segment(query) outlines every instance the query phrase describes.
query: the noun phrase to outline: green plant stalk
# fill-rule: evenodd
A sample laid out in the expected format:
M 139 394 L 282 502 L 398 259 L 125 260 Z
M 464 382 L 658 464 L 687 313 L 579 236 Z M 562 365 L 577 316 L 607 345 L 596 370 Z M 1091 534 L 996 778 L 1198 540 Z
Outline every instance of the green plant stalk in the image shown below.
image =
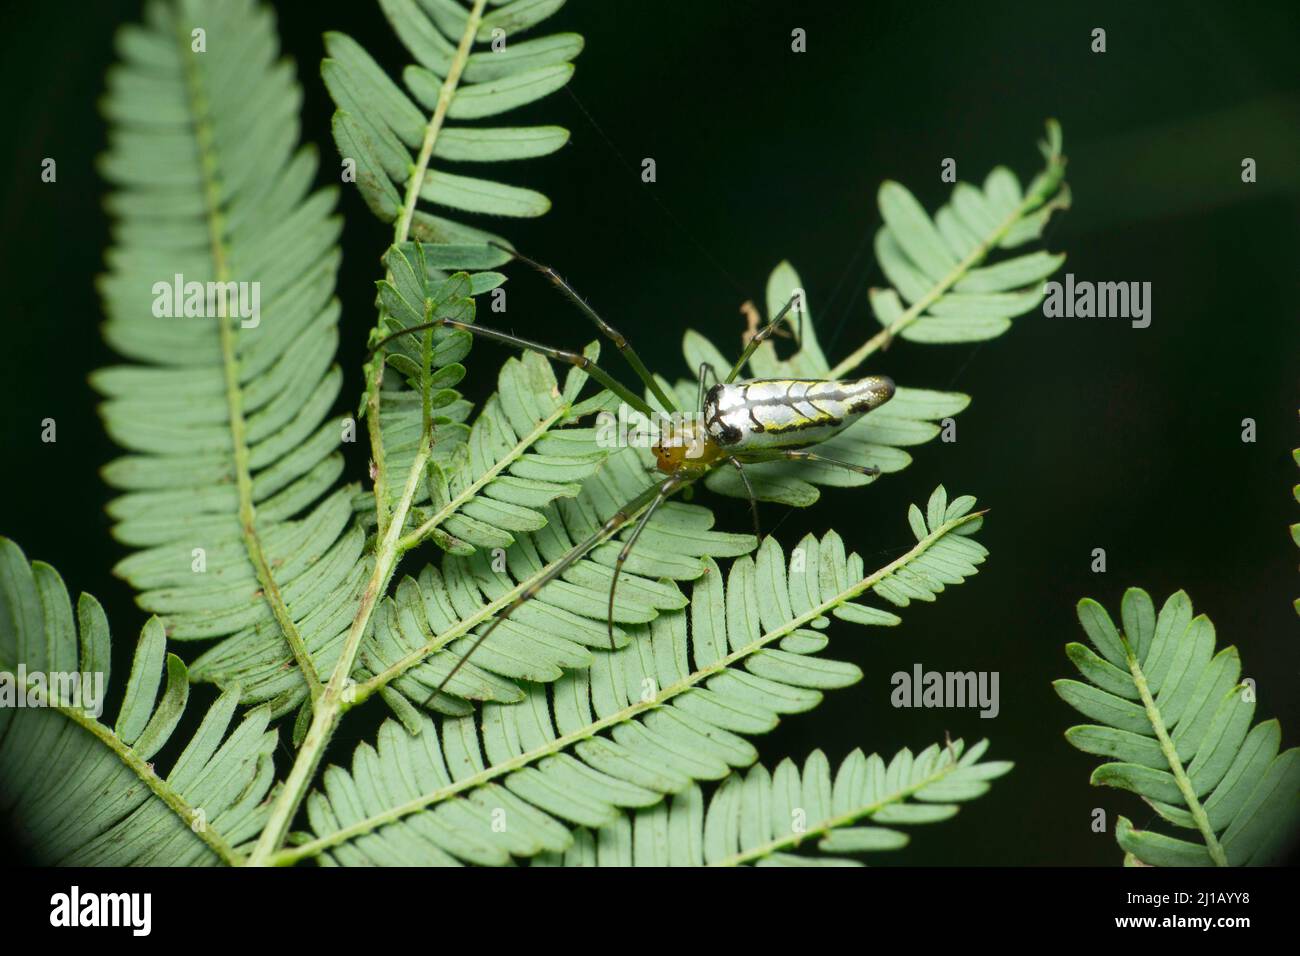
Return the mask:
M 322 688 L 310 654 L 289 612 L 273 575 L 256 528 L 256 510 L 254 505 L 237 358 L 232 322 L 222 314 L 218 319 L 221 351 L 239 505 L 239 518 L 242 537 L 265 599 L 291 650 L 308 686 L 310 698 L 314 703 Z M 231 279 L 224 239 L 224 218 L 222 214 L 212 130 L 207 114 L 207 99 L 194 55 L 189 52 L 189 35 L 182 34 L 181 41 L 190 109 L 194 119 L 196 140 L 202 168 L 205 206 L 215 281 L 225 283 Z
M 1129 669 L 1139 693 L 1149 721 L 1183 798 L 1205 841 L 1208 852 L 1216 865 L 1225 867 L 1229 865 L 1226 855 L 1213 830 L 1164 725 L 1163 718 L 1157 708 L 1140 665 L 1128 641 L 1123 639 Z
M 425 433 L 416 454 L 400 499 L 389 516 L 386 495 L 376 494 L 376 504 L 383 530 L 375 556 L 375 565 L 350 628 L 339 659 L 324 690 L 316 702 L 312 722 L 288 776 L 248 861 L 249 865 L 267 865 L 283 841 L 341 718 L 354 662 L 374 610 L 386 590 L 401 554 L 399 539 L 431 451 L 429 434 Z M 408 238 L 416 201 L 438 136 L 478 32 L 486 0 L 475 0 L 434 112 L 426 128 L 421 150 L 407 183 L 404 208 L 395 225 L 394 244 L 399 245 Z M 373 379 L 368 385 L 371 417 L 369 427 L 378 475 L 382 475 L 382 435 L 379 425 L 379 385 L 382 381 L 384 363 L 381 355 L 371 362 Z
M 399 557 L 397 538 L 416 491 L 423 468 L 429 457 L 429 447 L 426 439 L 416 454 L 415 462 L 387 533 L 377 549 L 376 565 L 363 594 L 361 605 L 348 632 L 339 661 L 317 703 L 310 726 L 284 786 L 274 804 L 270 816 L 248 861 L 248 865 L 268 865 L 272 855 L 282 842 L 342 716 L 345 695 L 350 696 L 352 666 L 377 602 L 386 590 Z
M 1028 213 L 1044 204 L 1044 197 L 1032 189 L 1017 207 L 996 228 L 925 295 L 914 303 L 887 327 L 879 332 L 828 372 L 826 377 L 830 379 L 843 379 L 871 355 L 890 343 L 896 335 L 921 316 L 924 311 L 964 277 L 967 272 L 981 262 L 1014 225 Z M 1048 202 L 1057 203 L 1060 197 L 1054 197 Z
M 432 343 L 433 333 L 430 329 L 425 334 L 422 346 L 422 433 L 431 437 L 433 433 L 433 424 L 431 383 Z M 426 308 L 426 316 L 430 310 Z
M 549 742 L 543 746 L 503 762 L 377 815 L 367 818 L 329 835 L 276 853 L 269 862 L 276 865 L 286 865 L 313 856 L 461 793 L 468 791 L 552 755 L 562 752 L 608 728 L 632 719 L 642 713 L 656 708 L 777 640 L 825 615 L 836 607 L 864 593 L 893 571 L 909 562 L 960 526 L 976 519 L 986 512 L 979 511 L 946 522 L 898 558 L 821 604 L 677 682 L 662 689 L 651 699 L 638 701 L 583 728 Z M 416 664 L 433 649 L 466 632 L 510 601 L 516 589 L 482 610 L 472 623 L 465 623 L 381 674 L 357 687 L 356 701 L 361 701 L 363 688 L 367 694 L 398 676 L 406 660 L 414 657 Z
M 438 102 L 426 128 L 420 151 L 408 182 L 403 209 L 395 226 L 395 243 L 399 244 L 407 239 L 420 189 L 438 137 L 442 128 L 477 34 L 487 0 L 474 0 L 456 52 L 440 90 Z
M 386 458 L 382 438 L 380 415 L 380 390 L 384 375 L 384 357 L 377 354 L 365 367 L 367 383 L 365 401 L 367 428 L 371 449 L 370 474 L 373 484 L 378 533 L 381 537 L 387 532 L 390 519 L 388 504 Z M 382 324 L 382 312 L 380 318 Z

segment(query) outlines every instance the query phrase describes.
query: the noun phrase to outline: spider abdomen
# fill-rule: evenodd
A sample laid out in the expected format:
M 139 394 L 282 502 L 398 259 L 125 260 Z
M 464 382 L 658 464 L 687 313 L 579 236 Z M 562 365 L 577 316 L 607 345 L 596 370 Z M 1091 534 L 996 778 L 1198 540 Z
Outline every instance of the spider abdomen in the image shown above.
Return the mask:
M 705 426 L 711 439 L 727 451 L 738 452 L 809 446 L 832 437 L 873 409 L 887 402 L 895 394 L 892 379 L 880 375 L 849 381 L 806 379 L 763 379 L 716 385 L 708 391 L 703 404 Z

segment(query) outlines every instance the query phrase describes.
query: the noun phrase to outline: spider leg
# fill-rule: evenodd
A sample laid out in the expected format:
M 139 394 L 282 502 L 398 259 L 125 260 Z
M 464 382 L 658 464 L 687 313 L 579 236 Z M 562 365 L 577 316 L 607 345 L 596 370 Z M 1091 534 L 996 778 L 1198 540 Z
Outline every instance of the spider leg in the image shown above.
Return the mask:
M 379 340 L 370 350 L 371 356 L 390 341 L 400 336 L 443 326 L 468 332 L 474 335 L 496 341 L 527 351 L 533 351 L 552 359 L 565 362 L 582 369 L 603 386 L 621 398 L 624 402 L 643 414 L 652 418 L 658 415 L 644 400 L 616 380 L 597 364 L 585 355 L 555 348 L 505 332 L 476 324 L 444 318 L 402 329 Z
M 696 408 L 699 412 L 703 410 L 703 401 L 706 390 L 705 385 L 706 373 L 712 377 L 716 384 L 717 378 L 717 373 L 713 366 L 707 362 L 702 362 L 699 368 L 698 375 L 698 386 Z
M 779 458 L 794 461 L 805 461 L 818 462 L 839 467 L 861 474 L 869 476 L 876 476 L 880 474 L 880 469 L 874 466 L 863 466 L 824 456 L 811 452 L 799 449 L 782 449 L 777 452 Z
M 737 469 L 745 486 L 749 500 L 754 527 L 755 537 L 760 545 L 762 542 L 757 501 L 749 478 L 740 460 L 734 456 L 730 456 L 727 460 Z
M 600 333 L 612 342 L 645 385 L 663 405 L 666 411 L 671 412 L 678 410 L 675 402 L 657 382 L 626 337 L 602 318 L 554 269 L 510 248 L 490 240 L 490 245 L 525 263 L 544 275 L 595 324 Z
M 799 306 L 801 315 L 801 297 L 797 292 L 770 322 L 750 338 L 741 355 L 724 381 L 729 384 L 736 379 L 745 365 L 762 342 L 773 335 L 779 325 L 792 308 Z
M 436 688 L 425 700 L 422 706 L 426 708 L 446 687 L 451 680 L 496 628 L 521 606 L 536 595 L 547 584 L 554 580 L 596 546 L 628 522 L 642 508 L 654 501 L 661 493 L 660 485 L 652 485 L 618 510 L 585 540 L 573 548 L 505 607 L 477 637 L 471 646 L 442 679 Z
M 677 477 L 670 477 L 660 487 L 658 495 L 642 515 L 621 550 L 616 560 L 609 595 L 607 618 L 607 627 L 611 652 L 616 650 L 613 631 L 613 616 L 616 591 L 623 566 L 636 542 L 661 504 L 666 501 L 682 482 Z

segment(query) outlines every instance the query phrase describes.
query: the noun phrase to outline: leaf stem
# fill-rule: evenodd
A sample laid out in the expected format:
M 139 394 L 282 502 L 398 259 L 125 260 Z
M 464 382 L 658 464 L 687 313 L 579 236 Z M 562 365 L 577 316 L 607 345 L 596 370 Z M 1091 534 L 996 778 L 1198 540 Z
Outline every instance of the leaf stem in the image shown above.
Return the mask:
M 295 761 L 249 860 L 249 865 L 267 865 L 272 855 L 282 842 L 317 769 L 342 714 L 345 694 L 350 696 L 350 675 L 352 666 L 374 609 L 389 584 L 399 555 L 397 540 L 419 483 L 419 479 L 429 456 L 429 446 L 426 438 L 417 453 L 405 487 L 386 534 L 377 550 L 375 567 L 363 593 L 361 604 L 346 637 L 339 661 L 317 703 L 310 726 Z
M 1183 798 L 1205 841 L 1209 854 L 1217 866 L 1229 866 L 1227 857 L 1190 782 L 1177 751 L 1165 727 L 1163 718 L 1156 706 L 1140 664 L 1128 642 L 1125 638 L 1123 642 L 1130 672 L 1138 690 L 1149 721 Z
M 294 622 L 276 582 L 257 530 L 239 372 L 239 361 L 231 319 L 224 315 L 217 316 L 239 509 L 239 523 L 247 554 L 254 568 L 262 593 L 294 656 L 314 702 L 322 688 L 312 658 Z M 208 103 L 195 55 L 190 52 L 188 34 L 183 33 L 180 38 L 190 110 L 194 119 L 194 133 L 201 162 L 205 208 L 215 281 L 224 284 L 231 280 L 225 239 L 225 228 L 213 133 L 208 114 Z
M 434 149 L 478 31 L 486 0 L 475 0 L 446 77 L 441 87 L 435 109 L 426 126 L 419 153 L 407 180 L 402 210 L 395 222 L 393 244 L 399 245 L 408 239 L 420 190 Z M 386 466 L 380 421 L 380 394 L 385 360 L 383 354 L 375 354 L 367 367 L 367 413 L 374 471 L 375 495 L 379 534 L 384 535 L 389 521 Z M 382 332 L 387 311 L 381 304 L 377 326 Z M 391 270 L 386 270 L 386 281 L 394 279 Z
M 376 493 L 376 504 L 382 533 L 375 557 L 375 566 L 327 686 L 316 701 L 312 721 L 285 784 L 277 798 L 248 863 L 266 866 L 284 839 L 320 763 L 344 709 L 344 694 L 351 695 L 350 676 L 360 645 L 368 629 L 372 613 L 387 588 L 401 554 L 398 543 L 431 451 L 429 433 L 423 434 L 400 498 L 390 516 L 386 495 Z M 407 183 L 405 207 L 395 226 L 394 243 L 399 244 L 407 239 L 416 201 L 433 149 L 478 32 L 486 0 L 475 0 L 433 114 L 427 126 L 421 150 Z M 383 475 L 382 431 L 379 420 L 379 387 L 383 378 L 384 358 L 378 354 L 371 363 L 367 400 L 370 412 L 369 431 L 378 474 Z
M 394 243 L 401 243 L 407 239 L 416 204 L 426 171 L 438 138 L 475 40 L 487 0 L 474 0 L 465 28 L 445 79 L 441 87 L 433 115 L 427 125 L 419 154 L 411 176 L 408 180 L 403 209 L 396 226 Z

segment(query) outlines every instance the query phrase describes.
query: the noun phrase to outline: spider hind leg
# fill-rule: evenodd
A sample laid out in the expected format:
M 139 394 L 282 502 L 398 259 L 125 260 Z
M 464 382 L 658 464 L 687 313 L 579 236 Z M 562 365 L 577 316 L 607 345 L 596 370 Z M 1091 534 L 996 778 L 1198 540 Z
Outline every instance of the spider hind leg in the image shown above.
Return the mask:
M 825 456 L 801 449 L 784 449 L 779 452 L 779 457 L 784 460 L 817 462 L 837 467 L 870 477 L 874 477 L 881 474 L 880 468 L 873 466 L 860 465 Z
M 669 412 L 676 411 L 677 407 L 674 401 L 656 380 L 626 337 L 602 318 L 586 300 L 582 298 L 572 286 L 551 267 L 495 241 L 489 241 L 489 244 L 531 267 L 543 275 L 568 299 L 593 322 L 599 332 L 613 343 L 642 382 Z

